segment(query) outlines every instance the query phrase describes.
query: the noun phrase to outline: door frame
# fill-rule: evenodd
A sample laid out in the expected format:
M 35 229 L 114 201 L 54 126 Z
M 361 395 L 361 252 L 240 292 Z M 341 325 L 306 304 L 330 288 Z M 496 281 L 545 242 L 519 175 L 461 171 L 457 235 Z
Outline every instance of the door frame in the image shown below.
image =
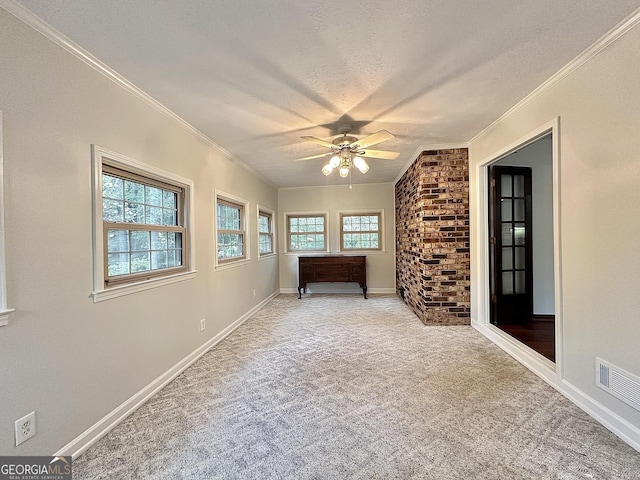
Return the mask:
M 556 117 L 495 152 L 475 165 L 475 198 L 478 209 L 478 220 L 474 229 L 476 233 L 473 252 L 478 260 L 478 267 L 473 275 L 474 283 L 477 287 L 477 310 L 472 317 L 472 325 L 508 353 L 543 378 L 555 383 L 563 378 L 563 336 L 562 303 L 561 249 L 560 212 L 560 118 Z M 517 150 L 550 133 L 552 137 L 552 170 L 553 224 L 555 319 L 555 363 L 549 360 L 490 323 L 490 303 L 489 214 L 490 203 L 489 196 L 489 166 Z

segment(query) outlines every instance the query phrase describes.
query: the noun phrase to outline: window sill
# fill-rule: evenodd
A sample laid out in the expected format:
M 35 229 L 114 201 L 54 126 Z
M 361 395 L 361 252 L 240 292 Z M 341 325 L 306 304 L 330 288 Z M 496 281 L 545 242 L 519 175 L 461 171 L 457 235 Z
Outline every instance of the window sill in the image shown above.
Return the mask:
M 247 259 L 236 260 L 238 261 L 232 261 L 215 265 L 214 269 L 217 271 L 225 270 L 250 263 L 251 259 L 245 258 Z
M 386 250 L 342 250 L 337 252 L 336 253 L 336 254 L 347 255 L 379 255 L 386 254 Z
M 337 256 L 344 255 L 342 256 L 357 255 L 357 256 L 364 255 L 383 255 L 387 253 L 385 250 L 354 250 L 346 251 L 342 251 L 337 251 L 333 252 L 325 251 L 311 251 L 289 252 L 285 252 L 284 255 L 301 256 L 326 255 Z
M 146 290 L 182 281 L 189 280 L 195 277 L 197 271 L 193 270 L 188 272 L 178 274 L 165 277 L 147 280 L 140 282 L 119 286 L 92 292 L 93 299 L 95 303 Z
M 263 254 L 259 255 L 258 260 L 259 261 L 277 257 L 277 253 L 276 252 L 272 252 L 272 253 Z
M 16 311 L 13 309 L 3 309 L 5 310 L 0 310 L 0 326 L 4 326 L 8 324 L 9 315 L 10 313 Z
M 297 256 L 316 255 L 328 255 L 332 254 L 331 252 L 327 250 L 317 251 L 306 250 L 303 250 L 299 251 L 288 251 L 283 254 L 286 255 Z

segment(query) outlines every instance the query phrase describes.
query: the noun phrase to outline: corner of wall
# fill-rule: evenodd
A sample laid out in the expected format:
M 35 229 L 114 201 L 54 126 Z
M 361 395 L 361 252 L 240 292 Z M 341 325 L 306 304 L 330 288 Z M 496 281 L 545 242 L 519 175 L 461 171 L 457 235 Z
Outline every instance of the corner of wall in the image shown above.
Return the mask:
M 469 168 L 467 147 L 423 151 L 396 184 L 396 288 L 399 295 L 424 323 L 452 324 L 470 324 L 470 251 L 469 200 Z

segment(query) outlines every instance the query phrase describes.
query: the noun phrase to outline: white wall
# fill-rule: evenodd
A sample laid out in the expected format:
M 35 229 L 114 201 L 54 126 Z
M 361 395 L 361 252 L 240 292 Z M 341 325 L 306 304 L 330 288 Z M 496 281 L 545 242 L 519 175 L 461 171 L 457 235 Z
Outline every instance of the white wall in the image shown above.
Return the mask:
M 51 455 L 279 289 L 277 256 L 257 262 L 256 203 L 277 210 L 277 190 L 228 159 L 217 149 L 174 120 L 167 117 L 0 8 L 0 105 L 4 118 L 5 224 L 7 262 L 8 306 L 15 309 L 7 326 L 0 327 L 0 455 Z M 195 261 L 197 273 L 194 279 L 96 303 L 90 297 L 92 285 L 91 143 L 195 180 Z M 213 202 L 214 188 L 250 200 L 252 262 L 224 271 L 214 271 Z M 35 410 L 38 434 L 18 447 L 14 447 L 13 421 Z M 206 318 L 207 330 L 199 332 L 199 319 Z
M 562 318 L 561 356 L 556 385 L 593 407 L 627 431 L 638 449 L 640 445 L 640 412 L 595 386 L 595 356 L 599 357 L 636 375 L 640 375 L 640 297 L 640 252 L 638 248 L 640 203 L 640 108 L 638 54 L 640 50 L 640 28 L 636 22 L 635 26 L 576 69 L 513 111 L 470 143 L 472 199 L 478 198 L 479 173 L 477 165 L 556 117 L 560 118 L 559 193 L 562 293 L 560 314 Z M 481 288 L 473 288 L 472 321 L 480 323 L 485 321 L 483 310 L 479 309 Z M 474 226 L 474 243 L 478 245 L 479 225 L 482 213 L 477 202 L 470 212 Z M 476 272 L 482 268 L 481 252 L 474 250 L 472 267 Z
M 531 167 L 532 183 L 532 214 L 533 234 L 532 245 L 533 267 L 533 313 L 543 315 L 555 314 L 553 239 L 553 220 L 552 161 L 551 138 L 547 136 L 534 142 L 498 161 L 495 165 L 523 166 Z
M 327 212 L 329 220 L 329 238 L 330 254 L 339 254 L 339 234 L 340 230 L 339 211 L 369 211 L 382 210 L 384 215 L 384 251 L 380 252 L 352 253 L 367 255 L 367 290 L 372 293 L 395 293 L 395 220 L 394 200 L 395 196 L 393 184 L 370 184 L 368 185 L 354 185 L 351 191 L 347 185 L 279 189 L 278 202 L 278 239 L 280 262 L 280 287 L 282 292 L 297 292 L 298 279 L 297 254 L 285 254 L 285 214 L 296 212 Z M 308 285 L 307 292 L 339 292 L 350 293 L 362 292 L 357 284 L 335 284 Z

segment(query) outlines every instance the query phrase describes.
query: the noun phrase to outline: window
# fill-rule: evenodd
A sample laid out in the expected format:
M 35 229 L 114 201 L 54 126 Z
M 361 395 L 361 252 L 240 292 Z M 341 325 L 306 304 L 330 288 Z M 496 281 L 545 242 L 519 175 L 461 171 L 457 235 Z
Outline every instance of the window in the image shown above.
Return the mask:
M 260 207 L 258 207 L 258 226 L 259 248 L 259 255 L 262 256 L 270 255 L 275 253 L 274 240 L 273 211 Z
M 245 215 L 247 202 L 228 195 L 222 195 L 216 194 L 216 232 L 217 264 L 220 265 L 241 260 L 246 259 L 248 250 L 246 231 L 246 220 Z
M 362 213 L 354 214 L 340 213 L 340 232 L 341 250 L 382 250 L 381 238 L 382 230 L 382 215 L 379 211 L 375 213 Z
M 103 225 L 106 247 L 106 260 L 105 285 L 110 286 L 150 278 L 157 275 L 166 275 L 166 270 L 181 271 L 187 270 L 183 258 L 183 239 L 186 232 L 182 215 L 184 193 L 183 189 L 104 164 L 102 171 L 102 185 Z
M 190 220 L 188 207 L 191 203 L 192 182 L 167 172 L 94 146 L 94 256 L 96 267 L 94 278 L 94 301 L 118 295 L 102 294 L 106 290 L 118 287 L 136 285 L 135 291 L 151 287 L 139 287 L 140 283 L 172 277 L 191 271 L 190 246 L 191 241 L 188 228 Z M 130 293 L 129 289 L 119 294 Z
M 287 232 L 287 251 L 291 252 L 302 251 L 327 251 L 327 227 L 326 214 L 286 214 Z

